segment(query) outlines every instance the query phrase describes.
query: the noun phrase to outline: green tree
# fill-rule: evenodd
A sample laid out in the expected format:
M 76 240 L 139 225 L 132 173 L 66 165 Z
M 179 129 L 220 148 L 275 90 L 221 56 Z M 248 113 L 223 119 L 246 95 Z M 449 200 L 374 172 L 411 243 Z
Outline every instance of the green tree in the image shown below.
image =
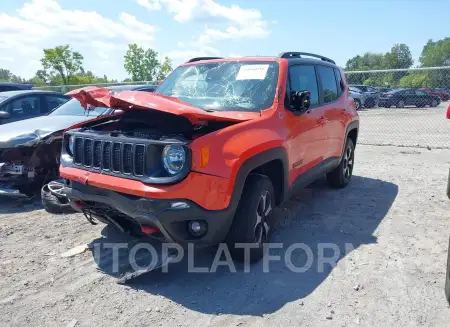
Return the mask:
M 413 61 L 411 52 L 409 48 L 406 44 L 395 44 L 391 49 L 391 51 L 386 53 L 384 57 L 384 65 L 385 69 L 404 69 L 409 68 L 413 65 Z
M 167 76 L 173 69 L 172 67 L 172 63 L 171 59 L 166 56 L 162 64 L 160 64 L 157 80 L 160 81 L 164 80 Z
M 422 67 L 427 67 L 450 66 L 450 38 L 445 38 L 435 42 L 431 39 L 427 42 L 423 49 L 419 60 Z
M 64 85 L 70 84 L 74 75 L 82 71 L 82 63 L 84 58 L 80 53 L 72 50 L 68 44 L 63 46 L 58 46 L 54 48 L 44 49 L 44 58 L 41 59 L 41 62 L 45 70 L 51 77 L 52 80 L 55 77 L 60 77 Z
M 157 59 L 158 53 L 152 49 L 145 50 L 141 47 L 136 44 L 130 44 L 124 58 L 124 67 L 127 72 L 131 77 L 132 81 L 153 81 L 157 76 L 159 69 L 160 64 Z

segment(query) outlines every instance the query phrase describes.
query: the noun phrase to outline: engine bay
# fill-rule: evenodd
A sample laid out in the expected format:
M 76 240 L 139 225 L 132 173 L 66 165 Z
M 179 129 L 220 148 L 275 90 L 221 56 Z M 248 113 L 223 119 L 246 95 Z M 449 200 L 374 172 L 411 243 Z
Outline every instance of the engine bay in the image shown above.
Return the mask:
M 199 137 L 235 124 L 232 122 L 218 122 L 210 121 L 198 125 L 194 125 L 186 118 L 168 113 L 151 110 L 131 111 L 115 117 L 113 120 L 106 120 L 99 123 L 81 128 L 79 132 L 89 132 L 111 136 L 136 138 L 156 140 L 162 141 L 167 140 L 176 140 L 188 143 L 189 141 Z

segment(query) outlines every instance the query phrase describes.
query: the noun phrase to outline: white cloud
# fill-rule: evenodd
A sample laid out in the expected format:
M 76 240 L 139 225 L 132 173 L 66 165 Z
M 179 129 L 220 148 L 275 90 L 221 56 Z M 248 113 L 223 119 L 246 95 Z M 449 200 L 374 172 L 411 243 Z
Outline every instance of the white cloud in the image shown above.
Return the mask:
M 168 53 L 167 52 L 167 56 L 173 60 L 174 67 L 175 67 L 195 57 L 212 56 L 220 56 L 220 51 L 210 46 L 203 45 L 196 49 L 186 50 L 175 50 Z
M 181 48 L 185 47 L 185 44 L 182 42 L 177 42 L 177 46 Z
M 243 56 L 238 54 L 232 53 L 231 54 L 230 52 L 229 57 L 234 58 L 238 58 Z
M 0 57 L 0 61 L 3 61 L 14 62 L 14 59 L 11 57 Z
M 227 39 L 256 38 L 264 38 L 269 35 L 268 22 L 262 19 L 262 15 L 260 11 L 255 9 L 244 9 L 237 5 L 232 5 L 228 6 L 220 4 L 213 0 L 153 0 L 151 4 L 152 6 L 156 4 L 166 7 L 169 13 L 173 15 L 174 20 L 183 23 L 192 21 L 217 26 L 213 28 L 207 27 L 199 38 L 199 42 L 208 43 L 216 40 Z M 147 8 L 147 1 L 141 0 L 136 1 Z M 145 1 L 145 5 L 140 3 Z
M 161 5 L 159 1 L 157 0 L 137 0 L 136 3 L 144 7 L 149 10 L 159 10 L 161 9 Z
M 141 22 L 134 16 L 125 12 L 121 12 L 118 17 L 113 19 L 107 18 L 94 11 L 72 10 L 65 9 L 55 0 L 30 0 L 20 7 L 15 15 L 0 13 L 0 48 L 4 56 L 17 58 L 17 61 L 27 62 L 41 58 L 43 48 L 64 44 L 69 44 L 76 50 L 83 54 L 96 53 L 97 57 L 104 60 L 114 58 L 121 58 L 126 48 L 125 44 L 136 43 L 149 47 L 157 30 L 154 26 Z M 16 67 L 9 64 L 10 69 L 15 68 L 14 73 L 26 77 L 32 77 L 35 71 L 28 71 L 24 69 L 37 66 L 33 65 L 23 65 Z M 89 60 L 96 60 L 85 54 L 85 66 L 88 66 Z M 120 63 L 120 71 L 123 76 L 123 67 Z

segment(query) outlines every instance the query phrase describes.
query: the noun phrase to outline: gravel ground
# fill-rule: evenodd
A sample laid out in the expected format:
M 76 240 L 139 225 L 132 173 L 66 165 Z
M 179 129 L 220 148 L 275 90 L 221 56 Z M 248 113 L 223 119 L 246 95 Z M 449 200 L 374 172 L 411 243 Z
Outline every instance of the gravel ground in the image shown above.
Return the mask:
M 358 139 L 360 143 L 375 145 L 390 145 L 414 147 L 419 147 L 444 148 L 450 149 L 450 133 L 448 133 L 450 125 L 450 121 L 446 119 L 446 111 L 450 102 L 444 102 L 435 108 L 397 108 L 393 107 L 388 109 L 382 108 L 362 109 L 359 113 L 361 117 L 361 132 Z
M 449 232 L 448 205 L 445 190 L 449 164 L 450 150 L 389 147 L 358 145 L 356 167 L 351 185 L 343 190 L 330 190 L 321 180 L 274 212 L 277 226 L 273 241 L 285 243 L 283 249 L 273 250 L 272 254 L 283 254 L 289 244 L 303 242 L 316 252 L 320 243 L 335 243 L 341 254 L 335 267 L 328 266 L 320 273 L 315 258 L 311 269 L 304 273 L 294 273 L 287 268 L 284 262 L 270 262 L 270 273 L 263 273 L 263 262 L 253 265 L 250 273 L 244 273 L 243 267 L 237 266 L 237 273 L 230 273 L 225 266 L 214 274 L 187 273 L 185 262 L 169 265 L 169 272 L 154 271 L 135 279 L 128 285 L 116 284 L 116 276 L 108 271 L 107 265 L 94 261 L 90 250 L 66 259 L 60 255 L 73 247 L 91 242 L 119 241 L 119 235 L 103 225 L 91 226 L 81 215 L 51 216 L 34 203 L 8 202 L 0 206 L 0 314 L 3 326 L 244 326 L 440 326 L 448 326 L 450 311 L 444 296 L 445 263 Z M 213 251 L 200 251 L 196 257 L 195 266 L 209 266 L 213 258 Z M 292 253 L 292 262 L 300 267 L 307 260 L 303 252 Z M 351 244 L 354 250 L 347 252 L 345 244 Z

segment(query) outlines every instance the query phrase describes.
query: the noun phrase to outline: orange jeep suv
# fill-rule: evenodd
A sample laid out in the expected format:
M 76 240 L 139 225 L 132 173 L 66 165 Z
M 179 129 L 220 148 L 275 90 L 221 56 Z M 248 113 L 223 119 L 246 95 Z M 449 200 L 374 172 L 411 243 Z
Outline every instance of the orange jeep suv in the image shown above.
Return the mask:
M 309 53 L 287 52 L 275 57 L 218 58 L 214 57 L 195 58 L 175 69 L 152 94 L 126 90 L 111 94 L 106 88 L 90 87 L 68 92 L 88 110 L 93 107 L 109 107 L 117 109 L 116 114 L 97 118 L 72 128 L 65 133 L 62 151 L 60 173 L 65 180 L 66 193 L 72 206 L 83 213 L 92 224 L 98 221 L 113 225 L 125 232 L 149 235 L 183 245 L 190 243 L 200 246 L 210 246 L 225 242 L 229 244 L 229 249 L 236 258 L 242 259 L 244 250 L 233 245 L 237 243 L 252 244 L 250 261 L 257 261 L 263 256 L 263 244 L 269 241 L 270 231 L 268 216 L 274 207 L 281 204 L 292 193 L 326 174 L 329 184 L 334 187 L 344 187 L 350 182 L 354 165 L 354 154 L 359 126 L 359 119 L 342 70 L 329 58 Z

